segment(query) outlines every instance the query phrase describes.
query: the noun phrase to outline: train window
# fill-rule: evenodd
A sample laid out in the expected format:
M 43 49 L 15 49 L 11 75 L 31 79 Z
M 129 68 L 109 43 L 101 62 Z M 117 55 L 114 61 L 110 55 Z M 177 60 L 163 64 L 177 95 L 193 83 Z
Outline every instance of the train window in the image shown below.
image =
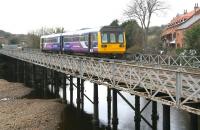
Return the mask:
M 97 33 L 92 33 L 91 36 L 91 41 L 97 41 Z
M 118 35 L 118 41 L 119 43 L 123 43 L 123 35 L 124 34 L 120 33 Z
M 85 41 L 88 41 L 89 37 L 88 34 L 84 34 Z
M 76 36 L 74 37 L 73 38 L 74 43 L 75 42 L 80 40 L 81 39 L 77 36 Z
M 58 42 L 58 38 L 57 37 L 55 38 L 49 38 L 48 37 L 47 42 L 52 43 L 57 43 Z
M 64 40 L 62 41 L 67 42 L 72 42 L 73 41 L 72 37 L 64 37 Z
M 102 33 L 102 43 L 107 43 L 108 42 L 108 38 L 107 33 Z
M 85 41 L 85 38 L 82 34 L 80 37 L 80 41 Z
M 116 41 L 116 37 L 115 33 L 110 33 L 110 41 L 111 43 L 115 43 Z

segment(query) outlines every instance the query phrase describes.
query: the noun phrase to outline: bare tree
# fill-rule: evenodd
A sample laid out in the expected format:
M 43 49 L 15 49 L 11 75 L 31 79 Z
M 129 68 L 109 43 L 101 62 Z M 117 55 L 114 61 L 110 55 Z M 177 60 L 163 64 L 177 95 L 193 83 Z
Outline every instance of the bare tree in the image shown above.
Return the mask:
M 42 27 L 42 28 L 35 30 L 34 30 L 28 33 L 33 34 L 39 36 L 43 35 L 47 35 L 57 33 L 63 33 L 64 32 L 64 28 L 62 27 L 57 27 L 53 28 L 52 26 L 52 28 Z
M 128 8 L 125 12 L 125 13 L 128 17 L 132 19 L 136 19 L 141 25 L 141 26 L 144 31 L 144 35 L 143 48 L 146 50 L 147 39 L 149 28 L 151 21 L 152 15 L 161 12 L 166 9 L 165 4 L 163 1 L 159 0 L 132 0 L 132 4 L 128 6 Z
M 30 46 L 34 47 L 35 48 L 39 48 L 40 42 L 40 36 L 45 35 L 47 35 L 55 33 L 62 33 L 64 32 L 64 28 L 63 27 L 49 28 L 43 27 L 37 30 L 32 31 L 28 33 L 28 37 L 31 44 Z

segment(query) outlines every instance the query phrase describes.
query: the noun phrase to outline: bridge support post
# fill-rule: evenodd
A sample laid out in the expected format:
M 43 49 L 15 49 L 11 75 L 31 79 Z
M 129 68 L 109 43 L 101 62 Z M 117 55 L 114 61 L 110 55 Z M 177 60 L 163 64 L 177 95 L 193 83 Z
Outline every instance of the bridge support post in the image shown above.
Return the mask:
M 51 83 L 51 91 L 50 89 L 51 93 L 54 93 L 54 84 L 55 86 L 54 82 L 55 84 L 54 80 L 55 82 L 54 75 L 54 70 L 51 69 L 50 72 L 51 70 L 51 81 L 50 79 Z
M 31 71 L 31 86 L 34 87 L 35 85 L 35 66 L 36 65 L 32 64 Z
M 118 128 L 118 113 L 117 100 L 117 90 L 115 89 L 113 89 L 113 94 L 112 92 L 113 96 L 113 105 L 112 103 L 113 108 L 112 106 L 113 112 L 112 111 L 113 114 L 112 123 L 113 127 L 113 130 L 117 130 Z
M 17 74 L 18 78 L 17 80 L 19 80 L 16 82 L 21 82 L 22 81 L 21 78 L 22 73 L 20 68 L 22 68 L 21 65 L 21 61 L 18 60 L 17 67 L 18 71 L 17 69 L 18 73 L 18 76 Z
M 135 130 L 140 130 L 141 114 L 140 111 L 140 97 L 135 95 L 135 118 L 134 116 L 135 124 Z
M 107 114 L 108 124 L 108 129 L 110 130 L 111 128 L 111 90 L 108 86 L 107 91 L 107 112 L 108 116 Z
M 84 81 L 85 80 L 81 79 L 81 110 L 83 114 L 84 108 Z
M 46 97 L 47 87 L 47 70 L 44 66 L 43 68 L 43 93 L 44 95 L 42 96 Z
M 19 82 L 20 82 L 20 81 L 19 72 L 20 74 L 19 69 L 19 60 L 16 59 L 16 81 Z
M 65 103 L 67 102 L 66 97 L 66 74 L 63 73 L 62 76 L 62 82 L 63 94 L 63 98 L 62 102 Z
M 164 105 L 163 106 L 163 130 L 170 130 L 170 106 Z
M 152 102 L 152 117 L 151 115 L 152 123 L 152 128 L 153 130 L 157 130 L 157 123 L 158 119 L 157 108 L 157 102 L 153 101 Z
M 70 105 L 73 105 L 73 77 L 74 76 L 70 75 Z
M 98 101 L 98 84 L 96 83 L 94 83 L 94 107 L 93 122 L 93 130 L 94 130 L 98 129 L 99 125 L 99 116 Z
M 61 97 L 59 95 L 59 90 L 58 77 L 59 75 L 57 71 L 54 71 L 54 80 L 55 86 L 54 86 L 56 99 L 57 98 Z
M 8 75 L 7 79 L 10 81 L 14 80 L 13 79 L 13 69 L 12 58 L 9 58 L 8 63 L 8 72 L 7 77 Z
M 26 86 L 26 62 L 24 60 L 23 65 L 23 69 L 24 67 L 23 74 L 23 81 Z
M 198 115 L 191 113 L 190 114 L 191 121 L 190 125 L 191 123 L 191 128 L 189 129 L 194 130 L 198 130 Z
M 12 59 L 11 61 L 12 71 L 12 80 L 10 81 L 15 82 L 17 81 L 16 76 L 17 78 L 16 73 L 16 64 L 15 66 L 16 59 Z
M 81 101 L 80 96 L 80 78 L 77 78 L 77 97 L 76 101 L 77 105 L 77 110 L 79 114 L 80 111 L 80 105 Z

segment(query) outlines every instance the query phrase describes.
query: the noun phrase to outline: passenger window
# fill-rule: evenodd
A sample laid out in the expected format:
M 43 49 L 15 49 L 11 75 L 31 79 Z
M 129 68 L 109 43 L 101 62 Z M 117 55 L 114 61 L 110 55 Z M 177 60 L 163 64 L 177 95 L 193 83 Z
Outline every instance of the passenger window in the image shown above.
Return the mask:
M 80 41 L 85 41 L 85 38 L 82 34 L 80 37 Z
M 107 33 L 102 33 L 102 43 L 107 43 L 108 42 L 108 38 Z
M 91 41 L 97 41 L 97 33 L 93 33 L 91 36 Z
M 116 42 L 116 38 L 115 33 L 110 33 L 110 41 L 111 43 L 115 43 Z
M 121 32 L 118 36 L 118 41 L 119 43 L 123 43 L 123 34 Z
M 89 38 L 88 34 L 85 34 L 84 37 L 85 41 L 88 41 L 89 39 Z
M 62 41 L 67 42 L 71 42 L 72 40 L 72 38 L 70 37 L 64 37 L 64 40 Z
M 73 42 L 75 42 L 79 41 L 79 37 L 78 36 L 74 36 L 73 38 Z

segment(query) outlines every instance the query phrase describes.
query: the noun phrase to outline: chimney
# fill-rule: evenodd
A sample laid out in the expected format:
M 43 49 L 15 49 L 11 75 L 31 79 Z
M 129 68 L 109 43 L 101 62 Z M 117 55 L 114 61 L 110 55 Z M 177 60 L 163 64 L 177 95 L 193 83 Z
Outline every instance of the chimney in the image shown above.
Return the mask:
M 184 14 L 187 14 L 187 10 L 184 10 Z
M 194 9 L 195 13 L 199 7 L 198 8 L 198 3 L 195 3 Z

